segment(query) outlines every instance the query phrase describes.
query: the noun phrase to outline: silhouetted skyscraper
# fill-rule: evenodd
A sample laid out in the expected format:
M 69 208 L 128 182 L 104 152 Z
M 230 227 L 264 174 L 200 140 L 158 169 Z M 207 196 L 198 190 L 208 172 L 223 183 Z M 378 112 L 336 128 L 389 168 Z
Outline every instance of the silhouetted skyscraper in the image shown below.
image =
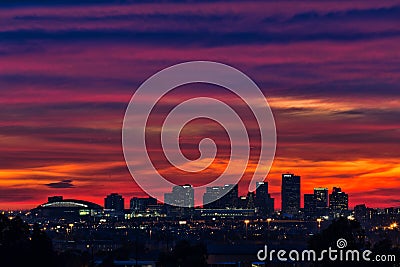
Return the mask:
M 271 198 L 271 197 L 268 190 L 268 182 L 258 182 L 257 181 L 256 186 L 255 206 L 257 209 L 259 214 L 263 216 L 269 215 L 273 213 L 274 211 L 274 198 Z
M 194 206 L 194 189 L 190 184 L 186 184 L 184 185 L 174 186 L 171 193 L 165 193 L 164 196 L 164 202 L 170 205 L 182 207 L 193 208 Z
M 329 215 L 328 214 L 328 188 L 314 188 L 314 196 L 316 211 L 316 215 L 321 216 Z
M 299 213 L 300 207 L 300 176 L 297 176 L 293 174 L 282 174 L 282 187 L 281 191 L 282 201 L 282 212 L 283 214 L 292 215 L 296 215 Z
M 224 192 L 224 187 L 220 186 L 214 186 L 212 187 L 208 187 L 207 186 L 206 191 L 203 196 L 203 208 L 213 209 L 217 208 L 221 208 L 220 198 L 221 198 L 225 191 Z
M 314 216 L 315 216 L 316 212 L 316 204 L 314 196 L 314 194 L 304 194 L 304 212 L 306 217 L 310 218 Z
M 361 225 L 365 226 L 369 221 L 371 219 L 370 212 L 370 208 L 367 208 L 365 204 L 359 204 L 354 207 L 354 213 L 355 219 L 361 223 Z
M 205 208 L 211 209 L 226 208 L 236 208 L 238 205 L 238 185 L 232 184 L 226 184 L 228 185 L 221 186 L 207 187 L 205 192 L 203 196 L 203 203 L 209 203 L 202 206 Z
M 116 193 L 112 193 L 105 198 L 105 209 L 111 209 L 119 212 L 123 212 L 124 210 L 124 198 L 120 195 Z
M 157 204 L 157 200 L 156 199 L 151 197 L 143 198 L 134 197 L 130 199 L 130 210 L 133 211 L 138 212 L 142 212 L 146 210 L 149 205 L 155 205 Z
M 343 214 L 344 212 L 348 211 L 348 196 L 349 195 L 342 191 L 341 192 L 341 188 L 335 187 L 334 186 L 331 195 L 330 193 L 329 202 L 329 207 L 332 212 L 333 212 L 335 216 Z

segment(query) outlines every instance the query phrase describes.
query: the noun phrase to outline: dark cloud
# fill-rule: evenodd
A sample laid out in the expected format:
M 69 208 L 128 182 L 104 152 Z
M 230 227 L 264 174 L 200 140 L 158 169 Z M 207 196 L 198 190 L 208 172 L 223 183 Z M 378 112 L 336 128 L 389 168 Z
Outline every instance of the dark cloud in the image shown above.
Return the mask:
M 84 4 L 88 5 L 93 4 L 116 4 L 122 6 L 130 4 L 153 3 L 165 3 L 165 1 L 157 0 L 78 0 L 21 0 L 2 0 L 2 5 L 7 6 L 34 6 L 38 5 L 39 6 L 44 5 L 48 6 L 57 5 L 61 5 L 65 6 L 70 5 L 80 5 Z M 191 4 L 194 2 L 190 0 L 171 0 L 167 2 L 176 3 L 183 3 L 181 4 L 187 3 Z M 200 2 L 206 3 L 221 2 L 221 0 L 204 0 Z M 240 2 L 243 0 L 238 0 L 232 1 L 232 0 L 228 2 Z M 260 2 L 263 0 L 255 0 Z
M 400 137 L 397 130 L 393 129 L 394 130 L 370 131 L 366 132 L 362 131 L 358 132 L 351 132 L 335 131 L 333 124 L 332 127 L 328 129 L 323 133 L 318 134 L 312 133 L 303 132 L 300 134 L 294 135 L 286 134 L 282 132 L 280 136 L 280 141 L 284 142 L 293 143 L 310 143 L 341 144 L 365 144 L 370 146 L 374 144 L 400 144 Z M 340 126 L 336 128 L 340 128 Z M 332 131 L 332 133 L 328 132 Z
M 76 41 L 100 41 L 108 43 L 121 42 L 130 42 L 142 44 L 153 44 L 161 43 L 165 46 L 197 46 L 208 47 L 249 44 L 288 43 L 310 41 L 356 41 L 400 37 L 400 31 L 396 30 L 387 30 L 379 32 L 360 32 L 347 30 L 342 32 L 333 32 L 325 31 L 313 33 L 296 31 L 294 32 L 255 32 L 251 30 L 240 30 L 236 32 L 188 31 L 167 30 L 159 31 L 134 31 L 122 29 L 109 30 L 105 29 L 84 30 L 74 29 L 68 30 L 51 31 L 41 30 L 26 30 L 4 31 L 0 32 L 0 42 L 4 43 L 13 42 L 20 42 L 36 40 L 59 42 L 62 43 Z
M 57 189 L 61 189 L 74 188 L 73 181 L 71 180 L 62 180 L 64 181 L 49 183 L 44 185 L 50 188 Z
M 62 139 L 58 141 L 83 141 L 87 142 L 89 139 L 93 142 L 103 143 L 108 141 L 108 142 L 112 139 L 116 139 L 114 135 L 119 135 L 120 130 L 104 129 L 78 128 L 80 127 L 65 127 L 57 125 L 53 127 L 45 126 L 1 126 L 0 130 L 3 135 L 14 136 L 28 136 L 32 137 L 53 138 L 53 140 L 57 140 L 58 138 Z
M 28 202 L 37 201 L 41 199 L 42 198 L 41 196 L 45 194 L 45 190 L 30 188 L 10 186 L 3 186 L 1 187 L 0 188 L 0 203 L 24 202 Z
M 400 6 L 395 6 L 391 7 L 380 8 L 364 9 L 354 9 L 343 11 L 330 12 L 322 14 L 315 11 L 310 11 L 302 13 L 297 14 L 292 17 L 285 22 L 287 23 L 292 23 L 315 22 L 322 22 L 332 20 L 334 21 L 348 19 L 380 19 L 384 20 L 393 19 L 397 19 L 400 15 Z
M 387 201 L 389 202 L 393 202 L 390 199 L 391 196 L 397 196 L 399 193 L 399 189 L 397 188 L 375 188 L 377 189 L 370 190 L 367 192 L 362 192 L 352 193 L 353 196 L 362 197 L 363 197 L 367 194 L 373 196 L 384 196 L 388 197 Z M 400 200 L 397 199 L 395 202 L 400 202 Z
M 381 20 L 386 21 L 400 17 L 400 5 L 391 7 L 363 9 L 353 9 L 342 11 L 326 11 L 322 13 L 312 10 L 295 14 L 288 18 L 282 15 L 272 14 L 259 20 L 254 15 L 242 12 L 215 14 L 208 11 L 200 12 L 195 9 L 190 13 L 167 13 L 125 14 L 106 14 L 90 15 L 84 14 L 80 16 L 72 15 L 62 15 L 58 16 L 45 14 L 17 15 L 10 20 L 35 23 L 35 29 L 17 29 L 0 32 L 0 42 L 16 42 L 32 40 L 57 41 L 62 42 L 77 41 L 131 42 L 149 44 L 156 44 L 161 43 L 165 46 L 171 45 L 200 46 L 216 46 L 246 44 L 284 43 L 328 40 L 333 41 L 351 41 L 377 39 L 396 37 L 400 36 L 400 32 L 390 27 L 390 22 L 378 29 L 370 30 L 366 27 L 360 26 L 347 27 L 356 20 L 368 22 Z M 97 25 L 96 22 L 129 22 L 132 26 L 121 26 L 111 29 L 104 24 Z M 63 23 L 63 29 L 48 29 L 48 23 Z M 78 22 L 86 27 L 80 27 L 72 26 Z M 145 31 L 141 25 L 147 25 Z M 333 21 L 337 27 L 332 27 Z M 190 29 L 185 25 L 191 25 Z M 311 29 L 310 24 L 314 25 Z
M 168 14 L 155 13 L 151 14 L 126 14 L 108 15 L 102 14 L 95 16 L 84 16 L 80 17 L 72 16 L 63 16 L 41 15 L 33 15 L 15 16 L 14 19 L 21 20 L 29 22 L 34 21 L 46 21 L 69 22 L 83 22 L 102 21 L 100 22 L 109 21 L 121 21 L 119 20 L 128 21 L 143 21 L 150 22 L 149 20 L 153 21 L 174 22 L 197 23 L 216 23 L 232 21 L 236 21 L 236 22 L 242 18 L 242 16 L 233 14 L 198 14 L 194 13 L 188 14 Z
M 363 115 L 366 113 L 361 110 L 348 110 L 346 111 L 335 112 L 335 114 L 342 115 Z
M 37 87 L 50 87 L 60 89 L 67 89 L 70 91 L 81 90 L 82 87 L 86 87 L 89 92 L 91 90 L 96 92 L 109 91 L 111 87 L 116 91 L 132 93 L 132 87 L 139 82 L 132 77 L 131 80 L 129 77 L 125 78 L 107 77 L 80 76 L 64 75 L 33 74 L 13 73 L 15 74 L 4 74 L 0 75 L 0 87 L 3 89 L 1 93 L 3 93 L 8 90 L 15 90 L 16 87 L 20 88 L 24 86 Z

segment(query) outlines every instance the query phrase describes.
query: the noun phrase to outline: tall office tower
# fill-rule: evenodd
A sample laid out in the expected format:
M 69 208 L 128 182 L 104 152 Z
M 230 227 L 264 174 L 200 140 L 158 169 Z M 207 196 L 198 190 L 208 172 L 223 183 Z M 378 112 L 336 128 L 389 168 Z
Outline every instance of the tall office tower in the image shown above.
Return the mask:
M 348 211 L 348 196 L 349 195 L 342 191 L 341 192 L 341 188 L 337 187 L 333 187 L 332 193 L 329 196 L 329 206 L 330 210 L 335 214 L 333 215 L 340 215 Z
M 221 186 L 207 187 L 204 195 L 203 196 L 203 203 L 209 203 L 202 206 L 205 208 L 215 208 L 220 209 L 229 208 L 234 209 L 232 208 L 237 208 L 238 204 L 238 185 L 232 184 L 226 184 L 228 185 Z
M 242 209 L 254 209 L 255 207 L 255 193 L 253 192 L 247 192 L 249 193 L 245 196 L 240 196 L 238 199 L 237 208 Z
M 236 184 L 227 184 L 229 185 L 224 185 L 224 189 L 222 190 L 228 191 L 221 199 L 221 201 L 222 205 L 226 208 L 237 208 L 238 196 L 238 185 Z
M 142 212 L 146 210 L 149 205 L 155 205 L 157 204 L 157 200 L 156 199 L 151 197 L 143 198 L 134 197 L 130 199 L 130 210 L 136 212 Z
M 255 193 L 253 192 L 248 192 L 247 197 L 247 204 L 245 208 L 248 209 L 254 209 L 255 207 Z
M 220 200 L 221 195 L 222 197 L 223 191 L 223 187 L 221 186 L 215 186 L 211 187 L 207 187 L 206 190 L 206 191 L 203 196 L 203 208 L 211 209 L 215 209 L 220 208 L 221 205 Z
M 359 204 L 354 207 L 354 216 L 357 221 L 363 226 L 368 225 L 371 219 L 372 215 L 370 211 L 370 208 L 367 208 L 365 204 Z
M 282 204 L 282 213 L 286 215 L 296 215 L 299 213 L 300 207 L 300 176 L 295 176 L 297 175 L 286 173 L 288 174 L 282 174 L 282 186 L 281 190 Z
M 316 208 L 316 215 L 321 216 L 329 215 L 328 214 L 328 188 L 314 188 L 314 197 Z
M 314 196 L 314 194 L 304 194 L 304 213 L 307 218 L 311 218 L 315 216 L 316 212 L 316 204 Z
M 189 184 L 185 184 L 185 185 L 174 186 L 171 193 L 165 193 L 164 196 L 164 202 L 170 205 L 182 207 L 193 208 L 194 206 L 194 188 L 190 185 Z
M 105 205 L 105 209 L 110 209 L 114 210 L 118 212 L 123 212 L 124 208 L 124 198 L 120 195 L 116 193 L 112 193 L 106 197 L 104 201 Z
M 317 209 L 320 208 L 327 208 L 328 206 L 328 188 L 314 188 L 314 196 L 316 204 Z
M 256 186 L 255 207 L 257 208 L 258 212 L 261 216 L 271 215 L 274 211 L 274 200 L 270 195 L 268 192 L 268 182 L 258 182 L 257 181 Z

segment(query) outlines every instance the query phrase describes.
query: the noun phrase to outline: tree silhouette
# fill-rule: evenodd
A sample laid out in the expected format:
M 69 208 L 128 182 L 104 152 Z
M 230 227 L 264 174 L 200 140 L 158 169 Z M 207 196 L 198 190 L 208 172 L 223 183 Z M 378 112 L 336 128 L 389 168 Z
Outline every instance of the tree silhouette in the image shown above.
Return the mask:
M 399 262 L 400 256 L 400 250 L 399 248 L 395 248 L 392 246 L 392 242 L 388 239 L 383 239 L 375 244 L 372 249 L 373 252 L 372 257 L 374 257 L 377 255 L 394 255 L 396 258 L 397 265 L 396 265 L 392 262 L 375 262 L 374 266 L 400 266 Z
M 317 252 L 317 256 L 321 254 L 322 250 L 326 250 L 330 247 L 333 249 L 337 249 L 337 244 L 336 244 L 339 239 L 346 239 L 347 244 L 345 249 L 354 250 L 362 250 L 365 246 L 365 233 L 360 224 L 360 223 L 354 220 L 349 220 L 345 218 L 340 218 L 332 222 L 333 223 L 321 232 L 322 233 L 317 234 L 310 238 L 308 242 L 309 248 Z M 312 266 L 338 266 L 339 263 L 341 267 L 342 266 L 366 266 L 365 263 L 366 262 L 358 263 L 356 261 L 344 262 L 331 261 L 325 253 L 324 261 L 318 262 L 314 262 Z
M 178 242 L 172 252 L 166 253 L 161 254 L 158 262 L 161 267 L 184 267 L 188 266 L 193 267 L 202 267 L 207 266 L 207 251 L 205 246 L 201 244 L 192 245 L 187 241 L 183 240 L 183 241 Z
M 397 248 L 393 248 L 391 241 L 387 239 L 385 239 L 375 244 L 371 250 L 370 244 L 365 241 L 365 232 L 361 227 L 360 223 L 354 220 L 349 220 L 344 218 L 340 218 L 332 223 L 329 227 L 325 229 L 319 234 L 313 236 L 313 237 L 308 240 L 309 248 L 315 250 L 319 256 L 321 251 L 330 248 L 337 249 L 337 245 L 336 243 L 338 239 L 343 238 L 347 241 L 347 244 L 343 250 L 356 250 L 360 251 L 360 261 L 330 261 L 328 257 L 325 253 L 324 261 L 311 263 L 314 266 L 349 266 L 353 267 L 362 266 L 399 266 L 398 261 L 400 258 L 400 250 Z M 395 255 L 396 257 L 397 263 L 391 262 L 379 262 L 373 261 L 376 255 Z M 368 256 L 372 261 L 365 261 L 361 259 L 361 252 L 366 249 L 370 249 L 373 253 Z
M 34 266 L 51 267 L 55 266 L 55 253 L 54 253 L 51 241 L 44 232 L 39 229 L 38 225 L 34 226 L 31 234 L 29 230 L 29 227 L 21 218 L 17 217 L 10 219 L 4 215 L 0 215 L 0 266 L 5 267 Z
M 3 215 L 0 215 L 0 260 L 1 258 L 0 266 L 8 267 L 15 266 L 26 266 L 30 262 L 29 258 L 30 254 L 29 246 L 30 248 L 29 231 L 29 227 L 18 217 L 10 220 L 9 218 Z
M 39 263 L 44 267 L 51 267 L 55 265 L 55 253 L 53 250 L 52 241 L 44 232 L 40 230 L 39 226 L 36 223 L 33 228 L 33 231 L 31 235 L 31 240 L 30 244 L 32 257 L 32 261 Z

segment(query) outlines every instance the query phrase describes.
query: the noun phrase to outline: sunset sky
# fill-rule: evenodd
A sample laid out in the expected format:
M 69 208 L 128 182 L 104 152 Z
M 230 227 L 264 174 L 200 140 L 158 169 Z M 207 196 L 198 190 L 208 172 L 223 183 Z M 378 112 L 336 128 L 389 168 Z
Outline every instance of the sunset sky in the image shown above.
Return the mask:
M 400 1 L 319 2 L 245 1 L 173 1 L 163 4 L 152 1 L 116 1 L 112 4 L 101 1 L 88 1 L 75 5 L 60 1 L 3 1 L 0 10 L 0 209 L 32 208 L 46 201 L 48 196 L 55 195 L 92 201 L 103 205 L 104 196 L 114 191 L 124 195 L 126 207 L 130 197 L 145 195 L 131 178 L 122 154 L 121 131 L 125 110 L 137 87 L 154 73 L 174 64 L 194 60 L 218 61 L 233 66 L 250 76 L 262 90 L 274 114 L 278 140 L 275 160 L 267 178 L 276 208 L 280 208 L 281 173 L 291 172 L 301 176 L 301 193 L 312 193 L 313 187 L 339 186 L 349 195 L 350 207 L 364 202 L 371 207 L 400 206 Z M 221 130 L 216 125 L 206 126 L 200 122 L 186 133 L 186 155 L 196 157 L 196 141 L 209 134 L 214 135 L 222 151 L 212 173 L 204 173 L 204 180 L 214 179 L 215 173 L 224 168 L 227 137 L 213 132 Z M 215 87 L 200 85 L 188 85 L 166 98 L 169 106 L 199 93 L 220 96 L 235 105 L 241 106 Z M 203 183 L 187 177 L 181 179 L 172 172 L 168 174 L 178 182 Z M 241 184 L 240 193 L 245 194 L 246 187 Z

